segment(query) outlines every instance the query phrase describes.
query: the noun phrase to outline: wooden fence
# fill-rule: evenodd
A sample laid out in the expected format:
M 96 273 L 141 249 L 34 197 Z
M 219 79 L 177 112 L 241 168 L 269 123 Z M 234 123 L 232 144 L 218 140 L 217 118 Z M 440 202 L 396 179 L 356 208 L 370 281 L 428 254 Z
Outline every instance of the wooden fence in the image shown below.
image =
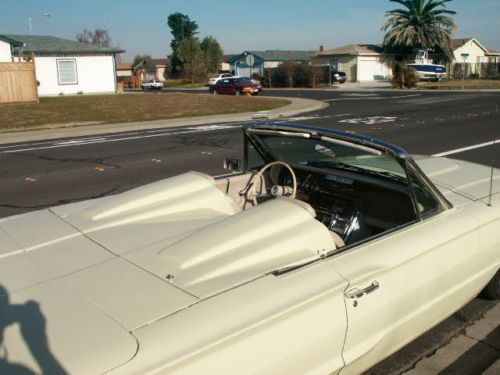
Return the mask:
M 0 103 L 11 103 L 34 102 L 38 102 L 38 94 L 35 70 L 33 63 L 0 63 Z

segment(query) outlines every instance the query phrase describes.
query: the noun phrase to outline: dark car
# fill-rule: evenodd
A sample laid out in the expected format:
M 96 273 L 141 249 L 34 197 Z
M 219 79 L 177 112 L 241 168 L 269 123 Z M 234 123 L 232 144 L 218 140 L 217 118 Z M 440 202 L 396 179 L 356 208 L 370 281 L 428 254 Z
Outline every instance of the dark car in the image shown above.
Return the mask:
M 238 95 L 258 95 L 262 91 L 262 87 L 259 82 L 246 77 L 240 77 L 238 78 L 231 78 L 221 79 L 214 85 L 209 88 L 209 92 L 213 94 Z
M 332 72 L 332 80 L 333 82 L 337 82 L 342 84 L 346 82 L 347 78 L 347 77 L 345 72 L 338 71 L 334 71 L 336 72 Z

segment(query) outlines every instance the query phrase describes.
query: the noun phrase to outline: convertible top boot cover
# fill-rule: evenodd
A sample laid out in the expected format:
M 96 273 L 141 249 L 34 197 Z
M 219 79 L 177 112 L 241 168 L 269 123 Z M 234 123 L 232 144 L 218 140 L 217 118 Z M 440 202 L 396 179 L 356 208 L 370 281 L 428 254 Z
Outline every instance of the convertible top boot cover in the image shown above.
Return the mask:
M 176 238 L 174 243 L 170 239 L 150 249 L 143 249 L 123 255 L 128 259 L 158 275 L 169 274 L 173 284 L 201 299 L 244 283 L 280 268 L 316 259 L 336 248 L 331 235 L 326 227 L 314 219 L 314 211 L 304 205 L 289 199 L 275 199 L 228 217 L 222 220 L 213 222 L 186 235 Z M 154 256 L 146 255 L 154 252 Z
M 309 205 L 287 199 L 277 199 L 242 212 L 227 195 L 218 189 L 211 177 L 200 173 L 190 172 L 114 196 L 93 201 L 58 207 L 53 210 L 64 220 L 113 253 L 120 256 L 165 280 L 167 276 L 171 283 L 197 297 L 203 298 L 233 287 L 281 267 L 317 258 L 326 252 L 334 250 L 336 246 L 327 228 L 314 219 L 314 212 Z

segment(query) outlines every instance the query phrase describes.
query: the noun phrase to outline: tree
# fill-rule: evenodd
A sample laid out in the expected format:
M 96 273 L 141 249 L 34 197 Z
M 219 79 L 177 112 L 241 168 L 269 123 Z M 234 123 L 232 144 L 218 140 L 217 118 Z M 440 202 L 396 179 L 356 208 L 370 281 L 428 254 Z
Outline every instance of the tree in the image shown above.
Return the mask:
M 457 13 L 446 9 L 446 3 L 453 1 L 451 0 L 389 0 L 392 2 L 400 4 L 405 8 L 391 10 L 386 13 L 387 20 L 382 29 L 385 33 L 383 45 L 385 49 L 405 56 L 416 53 L 417 50 L 431 50 L 441 57 L 445 61 L 451 61 L 453 58 L 453 52 L 451 46 L 451 37 L 452 33 L 456 28 L 456 24 L 451 16 Z
M 219 43 L 215 38 L 211 36 L 206 36 L 202 41 L 200 46 L 202 51 L 204 55 L 205 64 L 207 69 L 209 73 L 214 73 L 218 72 L 220 64 L 222 63 L 224 56 L 223 50 Z
M 172 13 L 168 18 L 167 23 L 171 30 L 173 37 L 171 44 L 170 44 L 172 52 L 171 58 L 172 68 L 172 74 L 175 75 L 180 72 L 182 67 L 182 63 L 179 58 L 177 52 L 179 46 L 183 40 L 188 39 L 193 39 L 198 32 L 198 25 L 195 21 L 191 21 L 189 17 L 181 13 Z
M 141 55 L 139 54 L 135 56 L 135 57 L 132 64 L 132 67 L 137 67 L 142 69 L 148 73 L 156 73 L 156 66 L 152 60 L 152 57 L 149 55 Z
M 194 38 L 187 38 L 180 42 L 176 50 L 178 59 L 182 65 L 182 72 L 190 79 L 192 84 L 206 79 L 207 71 L 203 53 L 199 41 Z
M 111 47 L 111 39 L 107 30 L 101 29 L 97 29 L 93 31 L 85 29 L 80 33 L 76 35 L 76 40 L 82 43 L 93 44 L 98 44 L 107 47 Z

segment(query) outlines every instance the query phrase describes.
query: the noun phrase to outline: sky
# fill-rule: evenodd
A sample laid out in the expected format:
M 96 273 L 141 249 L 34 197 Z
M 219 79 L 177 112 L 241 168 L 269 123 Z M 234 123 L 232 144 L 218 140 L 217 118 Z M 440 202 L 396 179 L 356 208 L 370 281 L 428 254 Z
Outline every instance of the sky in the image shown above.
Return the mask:
M 220 0 L 216 2 L 207 0 L 0 0 L 0 34 L 29 34 L 28 18 L 32 19 L 33 34 L 38 35 L 49 35 L 71 39 L 84 29 L 104 28 L 108 30 L 114 45 L 126 50 L 125 61 L 131 61 L 136 54 L 149 54 L 156 58 L 166 57 L 170 52 L 171 34 L 166 22 L 169 14 L 179 12 L 186 14 L 199 25 L 199 37 L 212 35 L 219 41 L 227 54 L 238 53 L 248 50 L 280 49 L 285 50 L 317 50 L 321 44 L 328 48 L 334 48 L 353 43 L 381 43 L 383 35 L 380 29 L 384 22 L 384 13 L 398 5 L 387 0 Z M 500 0 L 454 0 L 447 6 L 458 13 L 454 18 L 459 26 L 454 37 L 475 37 L 488 48 L 500 50 Z

